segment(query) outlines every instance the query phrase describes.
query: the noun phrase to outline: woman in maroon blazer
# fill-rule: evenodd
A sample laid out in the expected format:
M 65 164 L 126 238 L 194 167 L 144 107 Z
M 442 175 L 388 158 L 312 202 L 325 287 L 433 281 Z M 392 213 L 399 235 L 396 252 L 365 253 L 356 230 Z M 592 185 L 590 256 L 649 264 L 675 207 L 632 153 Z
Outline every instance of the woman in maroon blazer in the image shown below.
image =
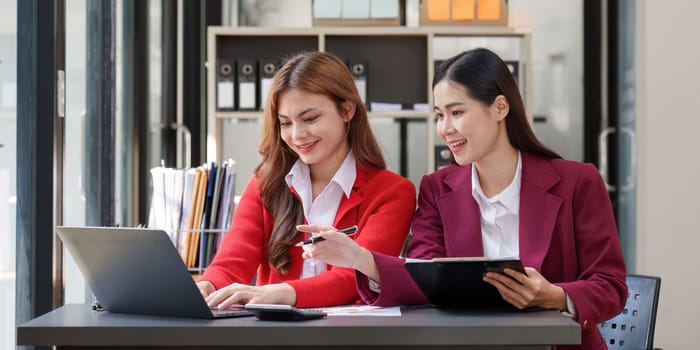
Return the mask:
M 489 272 L 483 279 L 497 288 L 504 300 L 518 308 L 537 307 L 560 310 L 582 324 L 582 349 L 606 349 L 596 325 L 621 312 L 626 299 L 625 267 L 608 194 L 600 176 L 592 165 L 564 160 L 537 140 L 528 122 L 516 82 L 502 60 L 488 49 L 475 49 L 453 57 L 440 66 L 433 81 L 437 132 L 450 148 L 456 164 L 425 176 L 421 182 L 418 203 L 412 226 L 413 237 L 407 255 L 412 258 L 487 256 L 492 258 L 518 256 L 526 267 L 527 276 L 507 268 L 504 274 Z M 328 240 L 317 244 L 305 254 L 334 265 L 355 268 L 358 288 L 364 301 L 374 305 L 418 304 L 428 302 L 404 267 L 402 259 L 361 248 L 342 235 L 329 231 L 320 233 Z M 324 228 L 311 226 L 303 230 L 320 230 Z
M 358 229 L 353 238 L 360 246 L 388 255 L 397 255 L 404 244 L 416 203 L 415 187 L 410 181 L 385 169 L 384 159 L 370 128 L 367 114 L 346 63 L 332 54 L 318 52 L 305 52 L 289 58 L 274 76 L 265 112 L 260 151 L 262 158 L 237 207 L 229 230 L 216 256 L 197 284 L 210 306 L 224 308 L 232 304 L 271 303 L 310 307 L 349 304 L 359 301 L 352 269 L 328 266 L 323 262 L 302 258 L 302 248 L 294 245 L 308 237 L 295 226 L 306 222 L 342 228 L 357 225 Z M 257 272 L 256 286 L 248 285 Z

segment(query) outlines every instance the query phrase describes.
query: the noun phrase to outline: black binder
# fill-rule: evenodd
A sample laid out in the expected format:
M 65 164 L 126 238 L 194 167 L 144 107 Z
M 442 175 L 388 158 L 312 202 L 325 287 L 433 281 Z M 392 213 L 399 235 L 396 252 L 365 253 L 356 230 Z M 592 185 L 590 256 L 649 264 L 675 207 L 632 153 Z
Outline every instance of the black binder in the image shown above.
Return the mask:
M 221 111 L 234 110 L 235 104 L 235 61 L 231 60 L 221 59 L 217 63 L 217 69 L 216 104 L 217 110 Z
M 264 59 L 259 62 L 260 73 L 259 90 L 259 105 L 260 109 L 264 109 L 266 107 L 267 99 L 268 94 L 271 87 L 272 81 L 274 76 L 278 69 L 278 62 L 274 60 L 268 60 Z
M 518 85 L 520 84 L 519 79 L 519 61 L 504 61 L 504 62 L 512 74 L 515 80 Z
M 454 158 L 451 151 L 447 145 L 434 145 L 435 155 L 435 171 L 445 167 L 455 164 Z
M 238 60 L 237 79 L 237 110 L 243 111 L 252 110 L 258 110 L 257 91 L 258 91 L 257 84 L 257 62 L 254 60 L 248 60 L 243 59 Z
M 484 306 L 488 307 L 501 306 L 513 307 L 502 299 L 496 288 L 482 280 L 484 274 L 489 271 L 502 273 L 506 267 L 525 274 L 525 270 L 520 260 L 515 258 L 493 259 L 493 260 L 483 257 L 456 257 L 454 258 L 435 258 L 431 260 L 407 260 L 404 265 L 420 289 L 433 305 L 453 307 L 458 306 L 473 307 Z
M 368 61 L 361 59 L 352 59 L 347 61 L 348 66 L 353 76 L 354 81 L 362 101 L 366 106 L 369 106 L 368 99 Z

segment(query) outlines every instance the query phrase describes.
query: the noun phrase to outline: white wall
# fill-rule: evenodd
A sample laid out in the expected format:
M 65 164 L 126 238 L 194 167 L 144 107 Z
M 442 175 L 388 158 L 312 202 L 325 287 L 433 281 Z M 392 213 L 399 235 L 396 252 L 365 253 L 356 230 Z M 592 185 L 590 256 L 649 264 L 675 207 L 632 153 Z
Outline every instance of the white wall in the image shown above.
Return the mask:
M 583 0 L 509 0 L 509 25 L 518 28 L 529 28 L 531 35 L 532 105 L 531 110 L 535 117 L 546 117 L 546 122 L 537 122 L 532 125 L 539 140 L 567 159 L 582 161 L 583 157 L 583 65 Z
M 700 154 L 700 116 L 697 105 L 700 94 L 700 22 L 697 17 L 700 12 L 700 1 L 671 0 L 659 1 L 644 0 L 637 2 L 637 62 L 637 126 L 638 138 L 637 267 L 638 273 L 661 276 L 662 282 L 655 345 L 667 349 L 696 349 L 700 347 L 700 299 L 697 295 L 699 288 L 700 263 L 697 259 L 700 249 Z

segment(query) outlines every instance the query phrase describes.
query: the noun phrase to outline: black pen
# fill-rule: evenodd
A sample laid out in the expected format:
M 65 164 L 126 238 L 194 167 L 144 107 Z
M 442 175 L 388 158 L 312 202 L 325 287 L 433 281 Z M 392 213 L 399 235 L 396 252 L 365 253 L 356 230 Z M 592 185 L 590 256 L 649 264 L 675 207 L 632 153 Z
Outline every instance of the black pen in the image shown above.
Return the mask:
M 299 246 L 317 243 L 325 240 L 326 239 L 320 236 L 315 236 L 301 242 L 299 242 L 294 246 Z M 353 226 L 337 230 L 335 231 L 337 232 L 345 234 L 350 235 L 354 234 L 357 230 L 358 229 L 357 225 L 353 225 Z

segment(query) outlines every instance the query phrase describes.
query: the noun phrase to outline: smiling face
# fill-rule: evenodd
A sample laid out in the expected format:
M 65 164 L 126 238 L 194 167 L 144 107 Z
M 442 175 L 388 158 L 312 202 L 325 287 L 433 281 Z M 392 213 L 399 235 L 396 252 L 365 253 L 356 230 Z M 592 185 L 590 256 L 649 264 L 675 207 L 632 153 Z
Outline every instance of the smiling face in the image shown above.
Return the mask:
M 327 95 L 309 93 L 299 89 L 290 89 L 279 96 L 278 120 L 282 139 L 292 151 L 296 153 L 302 162 L 309 165 L 311 171 L 335 171 L 342 163 L 349 151 L 346 126 L 354 114 L 354 105 L 348 101 L 342 104 L 342 113 L 338 111 L 334 102 Z
M 436 84 L 433 91 L 436 117 L 436 128 L 439 135 L 449 147 L 459 165 L 465 165 L 471 163 L 476 163 L 487 158 L 492 154 L 496 153 L 510 145 L 507 136 L 505 126 L 505 118 L 508 113 L 508 103 L 503 96 L 498 96 L 490 106 L 472 98 L 466 88 L 455 82 L 445 79 Z

